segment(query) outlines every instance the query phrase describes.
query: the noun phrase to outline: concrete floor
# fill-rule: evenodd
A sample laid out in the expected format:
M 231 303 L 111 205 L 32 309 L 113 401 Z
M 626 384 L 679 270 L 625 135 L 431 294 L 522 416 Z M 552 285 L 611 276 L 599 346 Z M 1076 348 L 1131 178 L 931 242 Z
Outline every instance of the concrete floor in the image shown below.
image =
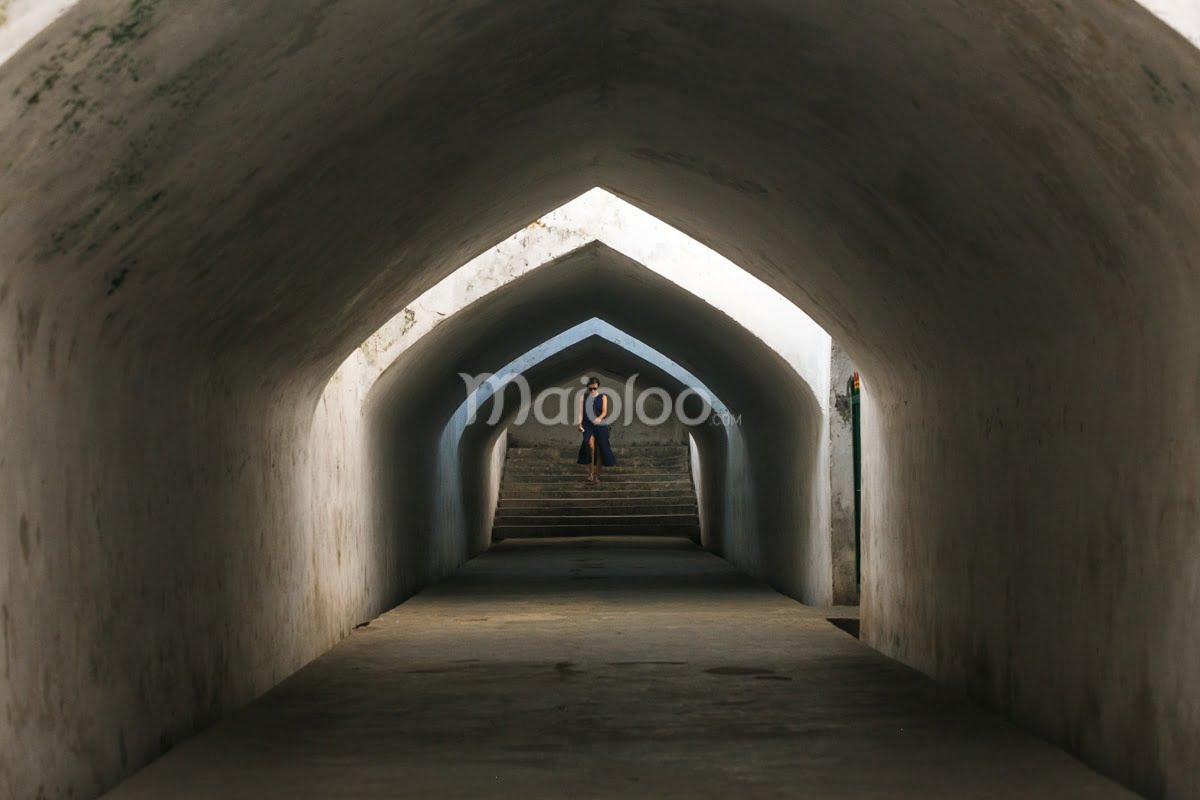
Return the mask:
M 249 707 L 173 751 L 107 795 L 114 800 L 193 798 L 611 797 L 1100 798 L 1133 796 L 1061 752 L 965 702 L 916 673 L 882 656 L 825 621 L 834 611 L 805 607 L 740 574 L 725 562 L 679 539 L 505 541 L 446 580 L 377 619 Z

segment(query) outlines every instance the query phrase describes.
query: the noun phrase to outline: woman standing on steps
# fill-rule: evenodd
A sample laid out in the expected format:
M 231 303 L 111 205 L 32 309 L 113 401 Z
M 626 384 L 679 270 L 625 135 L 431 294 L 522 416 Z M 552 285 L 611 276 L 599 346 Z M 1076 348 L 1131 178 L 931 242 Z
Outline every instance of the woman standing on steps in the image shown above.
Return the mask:
M 609 411 L 609 398 L 599 393 L 600 383 L 599 378 L 591 377 L 587 383 L 587 389 L 582 399 L 577 428 L 583 435 L 577 463 L 589 465 L 587 481 L 599 483 L 602 466 L 614 466 L 616 462 L 610 446 L 607 419 Z

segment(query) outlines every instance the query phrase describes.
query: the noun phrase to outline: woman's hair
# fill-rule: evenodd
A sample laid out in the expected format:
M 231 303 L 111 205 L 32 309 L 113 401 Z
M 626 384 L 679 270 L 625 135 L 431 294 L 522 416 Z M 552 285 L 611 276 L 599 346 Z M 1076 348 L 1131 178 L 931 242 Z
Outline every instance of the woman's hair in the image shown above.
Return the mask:
M 598 386 L 602 383 L 598 377 L 593 376 L 589 377 L 585 385 L 589 387 L 594 384 Z

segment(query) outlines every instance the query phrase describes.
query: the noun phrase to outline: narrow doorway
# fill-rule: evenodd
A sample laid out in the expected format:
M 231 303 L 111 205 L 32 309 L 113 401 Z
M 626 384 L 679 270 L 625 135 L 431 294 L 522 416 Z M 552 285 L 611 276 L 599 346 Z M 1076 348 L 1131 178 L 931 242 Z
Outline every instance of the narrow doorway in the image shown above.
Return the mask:
M 859 372 L 854 372 L 848 383 L 847 390 L 850 400 L 852 419 L 854 494 L 854 519 L 855 543 L 856 584 L 861 592 L 862 568 L 862 537 L 861 533 L 862 507 L 862 459 L 861 436 L 861 382 Z

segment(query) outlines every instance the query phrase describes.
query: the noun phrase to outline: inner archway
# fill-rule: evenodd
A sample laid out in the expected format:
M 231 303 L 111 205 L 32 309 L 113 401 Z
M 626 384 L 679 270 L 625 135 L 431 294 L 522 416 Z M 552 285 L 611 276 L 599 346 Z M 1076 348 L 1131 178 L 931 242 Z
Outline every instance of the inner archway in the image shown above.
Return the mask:
M 703 380 L 726 404 L 739 410 L 751 453 L 740 476 L 752 482 L 754 500 L 742 513 L 753 516 L 758 525 L 730 525 L 713 549 L 787 592 L 815 602 L 828 602 L 831 590 L 828 526 L 825 417 L 811 388 L 788 362 L 747 330 L 684 289 L 598 243 L 574 252 L 508 283 L 444 321 L 409 347 L 375 383 L 364 407 L 373 427 L 367 440 L 382 447 L 374 453 L 370 473 L 381 481 L 371 493 L 395 504 L 375 524 L 380 532 L 429 529 L 426 507 L 434 493 L 422 453 L 433 453 L 442 429 L 463 398 L 463 374 L 488 373 L 595 313 L 645 342 Z M 774 491 L 771 473 L 796 476 L 787 494 Z M 779 435 L 791 436 L 796 446 L 784 450 L 774 446 Z M 485 540 L 477 537 L 476 544 L 456 552 L 479 551 Z
M 712 424 L 714 420 L 732 417 L 732 412 L 700 379 L 645 344 L 599 320 L 589 320 L 543 344 L 502 369 L 500 375 L 518 374 L 534 394 L 554 384 L 564 374 L 574 374 L 581 363 L 592 363 L 598 359 L 621 371 L 646 377 L 652 386 L 664 388 L 673 397 L 687 396 L 681 405 L 685 418 L 701 422 L 689 426 L 696 449 L 693 477 L 700 502 L 701 535 L 709 548 L 720 551 L 739 538 L 730 531 L 757 529 L 753 502 L 742 499 L 753 492 L 750 482 L 739 478 L 747 463 L 737 456 L 746 452 L 744 437 L 738 427 Z M 496 487 L 471 471 L 488 462 L 484 457 L 508 429 L 514 418 L 528 411 L 521 388 L 506 382 L 494 387 L 487 385 L 488 393 L 477 409 L 475 423 L 463 426 L 457 461 L 464 468 L 463 487 L 486 485 L 486 491 L 469 508 L 483 509 L 472 524 L 478 530 L 490 525 Z

